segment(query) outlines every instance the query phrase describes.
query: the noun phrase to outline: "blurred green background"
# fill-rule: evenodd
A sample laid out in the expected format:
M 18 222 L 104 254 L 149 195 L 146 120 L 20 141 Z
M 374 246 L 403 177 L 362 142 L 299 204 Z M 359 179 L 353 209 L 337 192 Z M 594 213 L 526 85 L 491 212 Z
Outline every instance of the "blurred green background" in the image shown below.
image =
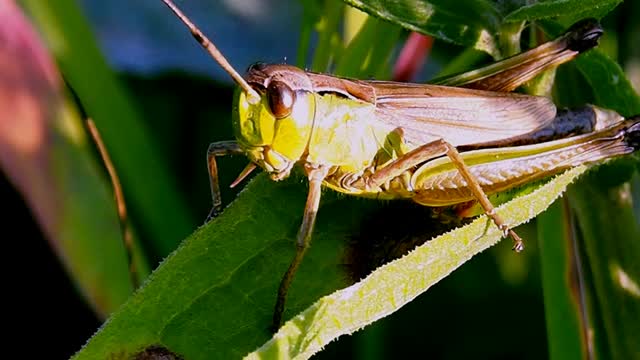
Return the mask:
M 18 1 L 39 30 L 63 76 L 69 97 L 83 104 L 76 111 L 92 115 L 104 137 L 122 181 L 136 246 L 137 276 L 142 279 L 204 221 L 211 205 L 205 159 L 208 143 L 231 139 L 232 85 L 159 0 L 133 3 L 125 1 L 63 0 L 45 4 L 36 0 Z M 330 344 L 319 358 L 354 358 L 427 357 L 437 359 L 477 358 L 536 359 L 549 357 L 548 332 L 544 305 L 536 223 L 518 230 L 527 241 L 527 251 L 516 256 L 505 242 L 474 258 L 425 294 L 396 313 L 351 336 Z M 9 218 L 5 254 L 22 260 L 11 269 L 9 293 L 17 295 L 12 305 L 22 317 L 11 325 L 17 338 L 32 340 L 37 328 L 37 342 L 53 358 L 68 358 L 82 346 L 131 290 L 126 268 L 126 253 L 121 245 L 114 245 L 115 260 L 96 271 L 102 274 L 117 266 L 119 275 L 106 276 L 103 284 L 125 284 L 111 302 L 82 287 L 82 280 L 71 281 L 70 276 L 82 278 L 86 264 L 73 258 L 77 243 L 62 245 L 65 268 L 46 240 L 16 184 L 3 176 L 0 181 L 1 198 L 11 213 Z M 310 66 L 328 53 L 313 48 L 333 43 L 322 38 L 334 36 L 319 19 L 326 5 L 315 1 L 186 1 L 177 2 L 213 39 L 236 67 L 242 69 L 254 61 L 300 63 Z M 640 71 L 640 37 L 640 4 L 627 0 L 602 19 L 606 32 L 600 48 L 617 60 L 637 87 Z M 416 80 L 429 80 L 458 58 L 458 70 L 468 69 L 491 60 L 489 56 L 437 39 Z M 224 204 L 233 201 L 237 191 L 226 189 L 247 162 L 240 156 L 219 161 Z M 84 143 L 92 171 L 108 194 L 111 186 L 91 142 Z M 111 225 L 116 222 L 114 204 L 108 201 L 91 203 L 88 218 L 112 213 Z M 572 67 L 560 75 L 566 89 L 584 84 Z M 100 248 L 89 247 L 78 257 L 104 258 L 107 253 Z M 389 47 L 395 56 L 408 32 L 396 31 L 398 42 Z M 364 77 L 391 73 L 382 61 L 377 70 L 366 73 Z M 20 276 L 27 267 L 37 269 L 36 279 L 28 279 Z M 560 202 L 551 210 L 560 217 L 564 206 Z M 638 200 L 638 177 L 636 171 L 633 190 Z M 629 322 L 639 321 L 638 312 L 631 312 Z M 635 222 L 638 227 L 640 211 L 636 200 Z M 90 229 L 80 237 L 91 243 Z M 67 233 L 59 228 L 55 236 L 63 237 Z M 623 171 L 622 180 L 628 179 L 630 171 Z M 571 105 L 570 96 L 559 100 Z M 577 253 L 587 256 L 578 244 Z M 68 29 L 83 29 L 87 32 L 72 32 Z M 522 5 L 513 0 L 512 9 Z M 599 354 L 616 354 L 610 349 Z M 615 347 L 610 343 L 599 348 Z

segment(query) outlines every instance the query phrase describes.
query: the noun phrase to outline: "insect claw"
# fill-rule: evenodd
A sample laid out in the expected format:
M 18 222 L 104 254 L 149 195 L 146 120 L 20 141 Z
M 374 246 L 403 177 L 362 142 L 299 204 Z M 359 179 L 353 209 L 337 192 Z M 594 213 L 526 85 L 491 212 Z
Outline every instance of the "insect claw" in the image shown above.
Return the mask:
M 524 243 L 521 241 L 516 241 L 514 245 L 513 250 L 517 252 L 520 252 L 524 250 Z
M 500 224 L 502 225 L 498 225 L 499 229 L 503 231 L 503 237 L 507 237 L 509 236 L 513 239 L 514 243 L 514 245 L 512 249 L 517 252 L 521 252 L 524 248 L 524 242 L 509 226 L 505 224 Z
M 212 207 L 212 208 L 205 220 L 204 224 L 206 224 L 212 220 L 220 215 L 220 209 L 219 209 L 216 207 Z
M 511 231 L 510 230 L 510 234 L 514 241 L 514 245 L 512 249 L 516 252 L 520 252 L 524 250 L 524 242 L 515 232 Z

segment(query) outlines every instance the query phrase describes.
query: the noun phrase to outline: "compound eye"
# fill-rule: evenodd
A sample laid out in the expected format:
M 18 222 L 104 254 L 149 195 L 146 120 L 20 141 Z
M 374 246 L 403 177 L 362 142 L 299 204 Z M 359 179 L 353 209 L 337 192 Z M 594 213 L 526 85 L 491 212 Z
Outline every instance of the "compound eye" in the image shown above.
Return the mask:
M 273 115 L 278 119 L 286 117 L 291 114 L 292 109 L 296 96 L 295 92 L 285 83 L 280 81 L 271 81 L 268 86 L 267 91 L 268 101 L 270 109 Z

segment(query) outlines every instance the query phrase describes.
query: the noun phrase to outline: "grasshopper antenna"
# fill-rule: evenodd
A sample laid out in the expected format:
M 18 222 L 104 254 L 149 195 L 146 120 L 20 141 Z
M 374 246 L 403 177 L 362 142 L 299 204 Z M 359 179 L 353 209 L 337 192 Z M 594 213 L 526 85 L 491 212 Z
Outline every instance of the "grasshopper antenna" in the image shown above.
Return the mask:
M 260 101 L 260 96 L 230 64 L 217 48 L 191 21 L 171 0 L 162 0 L 176 15 L 187 27 L 190 31 L 192 35 L 196 40 L 220 65 L 246 93 L 248 102 L 254 105 Z

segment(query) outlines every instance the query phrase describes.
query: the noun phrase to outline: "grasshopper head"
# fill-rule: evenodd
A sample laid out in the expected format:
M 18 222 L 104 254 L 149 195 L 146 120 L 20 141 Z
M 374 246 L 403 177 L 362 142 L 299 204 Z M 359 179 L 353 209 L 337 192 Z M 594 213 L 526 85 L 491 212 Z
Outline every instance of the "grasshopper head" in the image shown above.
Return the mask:
M 255 64 L 250 67 L 245 77 L 248 84 L 260 94 L 259 101 L 250 102 L 245 91 L 238 91 L 235 98 L 233 126 L 238 143 L 245 151 L 250 159 L 269 173 L 272 179 L 279 180 L 288 176 L 294 164 L 305 155 L 312 129 L 315 110 L 315 99 L 312 91 L 312 85 L 307 75 L 301 70 L 292 66 Z

